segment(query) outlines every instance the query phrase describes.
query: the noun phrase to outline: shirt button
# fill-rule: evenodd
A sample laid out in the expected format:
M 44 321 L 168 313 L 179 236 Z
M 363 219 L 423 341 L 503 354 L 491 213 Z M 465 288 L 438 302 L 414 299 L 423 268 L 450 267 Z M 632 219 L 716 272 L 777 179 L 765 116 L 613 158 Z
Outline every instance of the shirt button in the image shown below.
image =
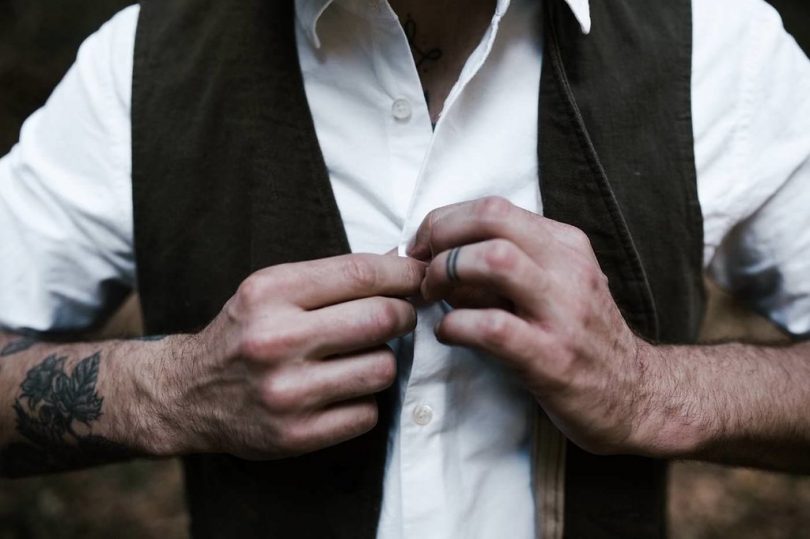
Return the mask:
M 430 423 L 433 417 L 433 411 L 431 407 L 427 405 L 419 405 L 414 408 L 413 413 L 413 418 L 415 423 L 421 426 L 424 426 Z
M 392 114 L 397 120 L 404 121 L 410 118 L 412 114 L 412 109 L 410 104 L 408 100 L 404 98 L 399 98 L 394 101 L 392 107 Z

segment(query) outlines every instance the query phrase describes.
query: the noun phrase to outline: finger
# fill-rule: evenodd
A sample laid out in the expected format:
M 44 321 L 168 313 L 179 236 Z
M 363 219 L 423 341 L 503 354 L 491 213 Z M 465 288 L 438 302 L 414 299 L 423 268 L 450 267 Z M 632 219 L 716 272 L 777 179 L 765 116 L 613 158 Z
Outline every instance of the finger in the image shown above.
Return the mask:
M 425 263 L 409 258 L 394 256 L 363 254 L 353 254 L 306 262 L 276 266 L 269 269 L 266 275 L 268 280 L 268 294 L 279 294 L 300 307 L 308 310 L 361 298 L 376 296 L 408 297 L 417 293 L 424 273 Z
M 396 357 L 391 349 L 386 346 L 361 353 L 313 362 L 304 367 L 308 370 L 305 378 L 307 386 L 303 396 L 303 404 L 307 407 L 316 408 L 381 392 L 392 385 L 396 378 L 397 370 Z
M 422 293 L 425 298 L 433 301 L 447 297 L 459 284 L 483 289 L 509 300 L 519 309 L 523 309 L 536 316 L 548 315 L 552 299 L 550 295 L 554 292 L 548 288 L 549 275 L 518 247 L 507 240 L 498 239 L 482 242 L 443 252 L 434 259 L 429 266 L 422 287 Z
M 396 359 L 390 348 L 385 346 L 350 355 L 322 360 L 318 359 L 288 364 L 263 380 L 260 388 L 263 401 L 270 410 L 279 414 L 299 413 L 322 408 L 330 404 L 375 394 L 392 385 L 396 377 Z
M 501 198 L 492 197 L 436 210 L 427 216 L 417 232 L 410 256 L 425 260 L 441 252 L 462 245 L 497 238 L 509 239 L 534 258 L 544 256 L 551 249 L 566 249 L 595 261 L 588 237 L 576 228 L 546 218 L 518 207 Z
M 317 412 L 299 426 L 303 431 L 302 454 L 335 445 L 362 435 L 370 431 L 376 426 L 379 415 L 376 399 L 372 396 L 337 404 Z
M 434 222 L 446 215 L 469 206 L 473 202 L 462 202 L 441 207 L 430 211 L 423 220 L 406 250 L 408 255 L 417 259 L 424 260 L 429 260 L 433 254 L 430 250 L 430 246 L 429 242 L 431 234 L 431 229 Z
M 530 369 L 539 356 L 539 351 L 546 345 L 548 340 L 543 331 L 514 315 L 498 309 L 456 309 L 447 314 L 436 327 L 436 335 L 439 341 L 446 344 L 468 347 L 483 351 L 501 360 L 519 372 L 525 372 Z
M 356 300 L 326 307 L 305 313 L 305 322 L 310 328 L 315 328 L 310 341 L 310 353 L 318 357 L 323 357 L 372 348 L 413 331 L 416 325 L 416 312 L 414 306 L 404 300 L 379 296 Z

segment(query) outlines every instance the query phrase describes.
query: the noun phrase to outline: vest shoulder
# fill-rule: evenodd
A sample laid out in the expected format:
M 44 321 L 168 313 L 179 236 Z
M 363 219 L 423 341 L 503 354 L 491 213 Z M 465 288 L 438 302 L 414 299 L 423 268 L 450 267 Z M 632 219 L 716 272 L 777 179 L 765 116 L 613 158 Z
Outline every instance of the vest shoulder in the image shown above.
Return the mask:
M 239 36 L 248 33 L 257 34 L 261 33 L 272 34 L 275 27 L 287 24 L 294 12 L 294 0 L 243 0 L 229 1 L 207 0 L 141 0 L 138 34 L 141 42 L 160 38 L 176 42 L 180 40 L 195 41 L 213 36 Z

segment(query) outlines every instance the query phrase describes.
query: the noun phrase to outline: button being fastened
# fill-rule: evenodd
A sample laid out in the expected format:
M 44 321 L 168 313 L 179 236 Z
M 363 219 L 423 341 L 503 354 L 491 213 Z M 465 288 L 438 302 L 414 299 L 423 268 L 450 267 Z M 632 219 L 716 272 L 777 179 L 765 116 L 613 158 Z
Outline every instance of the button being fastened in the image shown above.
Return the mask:
M 392 113 L 394 117 L 398 120 L 403 121 L 407 120 L 411 117 L 412 113 L 412 108 L 410 103 L 407 99 L 403 98 L 398 98 L 393 102 L 392 107 Z
M 433 417 L 433 411 L 431 407 L 427 405 L 420 404 L 415 407 L 413 411 L 413 419 L 415 423 L 421 426 L 424 426 L 430 423 Z

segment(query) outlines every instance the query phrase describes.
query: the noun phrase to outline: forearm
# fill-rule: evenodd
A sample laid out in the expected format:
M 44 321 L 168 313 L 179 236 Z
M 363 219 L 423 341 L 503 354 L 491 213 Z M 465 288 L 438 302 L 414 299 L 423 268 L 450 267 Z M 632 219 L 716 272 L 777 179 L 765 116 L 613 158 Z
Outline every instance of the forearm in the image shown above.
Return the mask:
M 810 473 L 810 342 L 784 346 L 764 346 L 741 344 L 724 344 L 705 346 L 649 346 L 644 352 L 644 389 L 638 400 L 643 403 L 637 432 L 643 452 L 657 457 L 694 459 L 796 472 Z
M 30 338 L 0 333 L 0 475 L 14 477 L 67 470 L 117 461 L 136 456 L 163 456 L 173 451 L 161 393 L 160 373 L 189 337 L 181 336 L 155 340 L 110 341 L 68 344 L 39 342 Z

